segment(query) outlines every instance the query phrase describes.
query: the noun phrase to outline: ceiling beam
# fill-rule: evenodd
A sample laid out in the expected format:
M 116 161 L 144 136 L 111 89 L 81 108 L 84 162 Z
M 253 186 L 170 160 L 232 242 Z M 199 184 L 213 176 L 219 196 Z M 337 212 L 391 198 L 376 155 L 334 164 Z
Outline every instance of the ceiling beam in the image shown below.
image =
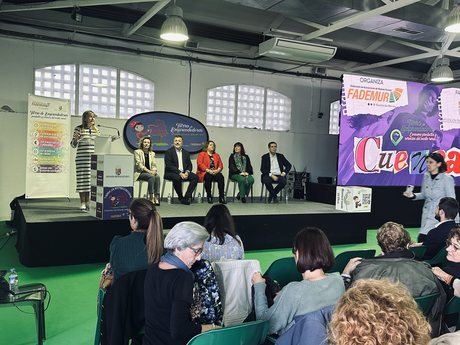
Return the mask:
M 0 13 L 6 13 L 26 11 L 47 10 L 59 9 L 63 8 L 84 7 L 90 6 L 113 5 L 132 3 L 137 3 L 157 1 L 159 0 L 59 0 L 50 2 L 34 4 L 24 5 L 2 5 L 0 9 Z
M 167 5 L 170 3 L 170 0 L 161 0 L 163 1 L 159 1 L 153 6 L 140 18 L 135 23 L 131 25 L 125 30 L 123 32 L 125 36 L 129 36 L 133 34 L 156 14 Z
M 390 38 L 390 37 L 387 39 L 395 43 L 396 43 L 409 47 L 427 52 L 433 52 L 437 51 L 437 50 L 427 47 L 417 44 L 403 40 L 396 38 Z
M 387 13 L 406 6 L 419 2 L 421 0 L 399 0 L 384 5 L 369 11 L 356 14 L 350 16 L 336 22 L 329 26 L 320 29 L 311 33 L 302 36 L 302 40 L 310 40 L 330 33 L 363 21 L 364 20 L 369 18 Z
M 372 64 L 359 66 L 351 68 L 350 71 L 354 72 L 369 69 L 387 66 L 397 64 L 403 63 L 416 60 L 422 59 L 429 58 L 439 55 L 439 51 L 436 51 L 432 52 L 428 52 L 410 56 L 406 57 L 398 58 L 380 62 Z

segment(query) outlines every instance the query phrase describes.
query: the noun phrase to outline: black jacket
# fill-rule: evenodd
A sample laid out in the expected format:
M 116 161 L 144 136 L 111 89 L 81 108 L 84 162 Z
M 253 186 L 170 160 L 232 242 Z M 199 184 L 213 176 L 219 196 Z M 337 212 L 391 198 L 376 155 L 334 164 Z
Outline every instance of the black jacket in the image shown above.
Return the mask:
M 284 155 L 279 153 L 276 153 L 277 158 L 281 173 L 282 172 L 286 172 L 284 173 L 288 174 L 292 166 L 290 162 L 286 159 Z M 270 174 L 270 153 L 265 153 L 261 158 L 261 168 L 260 170 L 262 174 L 262 177 Z
M 241 171 L 237 168 L 234 157 L 234 154 L 231 154 L 229 158 L 229 165 L 228 163 L 229 169 L 229 176 L 231 176 L 235 174 L 239 174 L 244 171 Z M 252 167 L 250 159 L 248 155 L 244 155 L 246 158 L 246 171 L 249 175 L 253 175 L 253 167 Z
M 427 250 L 424 255 L 422 260 L 428 260 L 433 258 L 440 250 L 446 246 L 446 241 L 451 230 L 456 224 L 454 220 L 449 220 L 430 230 L 427 235 L 423 243 L 423 245 L 427 246 Z
M 165 175 L 170 173 L 178 174 L 182 172 L 177 168 L 179 167 L 178 158 L 175 147 L 174 146 L 170 148 L 165 152 L 164 160 L 165 168 Z M 184 171 L 192 172 L 193 168 L 192 163 L 190 157 L 190 153 L 184 149 L 182 149 L 182 158 Z
M 145 324 L 144 299 L 144 282 L 147 269 L 128 273 L 119 278 L 107 291 L 104 298 L 101 325 L 101 345 L 128 345 L 130 339 L 138 337 Z

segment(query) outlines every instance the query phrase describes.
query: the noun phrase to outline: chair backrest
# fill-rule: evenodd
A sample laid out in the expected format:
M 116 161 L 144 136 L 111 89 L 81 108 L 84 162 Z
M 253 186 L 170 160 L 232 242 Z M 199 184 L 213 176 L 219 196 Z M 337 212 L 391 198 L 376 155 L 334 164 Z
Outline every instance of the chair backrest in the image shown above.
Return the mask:
M 225 326 L 230 326 L 242 323 L 250 313 L 252 309 L 252 295 L 251 291 L 252 285 L 251 279 L 254 272 L 260 271 L 260 263 L 256 260 L 228 260 L 224 261 L 213 262 L 212 265 L 219 287 L 221 299 L 223 307 L 223 322 Z
M 437 298 L 439 297 L 439 293 L 435 293 L 427 295 L 414 298 L 419 308 L 423 313 L 426 317 L 428 315 Z
M 444 309 L 444 315 L 446 316 L 450 315 L 457 314 L 456 331 L 460 331 L 460 298 L 458 297 L 453 297 L 446 305 Z
M 425 263 L 426 262 L 432 266 L 438 266 L 442 267 L 446 264 L 447 260 L 447 252 L 445 248 L 443 248 L 431 259 L 429 260 L 425 260 Z
M 416 259 L 420 259 L 424 256 L 426 251 L 427 251 L 428 247 L 424 245 L 419 246 L 409 247 L 409 250 L 414 254 Z
M 340 254 L 335 257 L 335 263 L 333 267 L 328 271 L 328 273 L 337 272 L 342 273 L 343 270 L 348 263 L 350 259 L 357 257 L 362 257 L 360 258 L 366 259 L 373 258 L 375 255 L 376 250 L 358 250 L 354 251 L 347 251 Z
M 258 321 L 249 322 L 234 326 L 221 328 L 202 333 L 192 338 L 186 345 L 260 345 L 264 342 L 268 332 L 268 321 L 264 320 L 260 320 Z
M 265 275 L 278 282 L 281 288 L 291 282 L 296 281 L 300 281 L 303 279 L 301 273 L 298 272 L 294 257 L 286 257 L 288 258 L 283 258 L 275 260 L 269 267 L 264 274 Z

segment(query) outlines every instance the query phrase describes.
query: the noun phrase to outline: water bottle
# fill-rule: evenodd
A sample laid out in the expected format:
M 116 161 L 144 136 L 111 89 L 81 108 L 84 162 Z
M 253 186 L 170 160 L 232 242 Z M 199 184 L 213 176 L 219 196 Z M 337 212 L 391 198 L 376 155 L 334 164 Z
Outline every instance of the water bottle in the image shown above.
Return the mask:
M 198 203 L 202 203 L 203 199 L 202 201 L 201 193 L 198 193 L 198 197 L 197 195 L 198 200 L 197 198 Z
M 13 267 L 10 271 L 9 280 L 9 288 L 14 294 L 18 292 L 18 275 L 14 268 Z
M 285 199 L 285 203 L 288 204 L 289 198 L 288 192 L 287 194 L 286 192 Z
M 167 201 L 168 204 L 172 204 L 172 201 L 171 194 L 168 194 Z

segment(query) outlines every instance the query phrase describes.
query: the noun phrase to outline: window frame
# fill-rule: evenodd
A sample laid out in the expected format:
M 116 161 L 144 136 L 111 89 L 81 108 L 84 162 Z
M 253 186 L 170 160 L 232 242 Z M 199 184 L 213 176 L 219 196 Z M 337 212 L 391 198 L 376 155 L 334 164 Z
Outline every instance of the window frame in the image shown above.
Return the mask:
M 151 92 L 152 98 L 152 107 L 149 111 L 155 111 L 156 89 L 154 81 L 136 72 L 126 69 L 122 69 L 118 67 L 109 65 L 102 65 L 80 62 L 76 63 L 58 63 L 53 65 L 49 65 L 34 67 L 33 72 L 33 94 L 36 94 L 36 71 L 41 70 L 45 68 L 57 66 L 71 65 L 74 66 L 74 92 L 73 96 L 74 104 L 74 114 L 70 114 L 73 116 L 79 116 L 80 113 L 88 109 L 80 109 L 80 92 L 81 94 L 80 85 L 80 70 L 81 66 L 98 67 L 116 69 L 116 89 L 115 96 L 116 100 L 115 105 L 115 112 L 114 117 L 100 116 L 102 118 L 126 121 L 129 118 L 121 117 L 120 114 L 120 103 L 121 96 L 120 92 L 121 86 L 121 73 L 123 72 L 137 76 L 151 83 L 152 88 Z
M 206 89 L 206 96 L 205 104 L 206 114 L 205 113 L 206 120 L 206 126 L 225 128 L 248 129 L 253 129 L 251 128 L 238 127 L 238 98 L 240 86 L 245 86 L 262 88 L 264 90 L 263 111 L 263 117 L 262 128 L 256 130 L 268 131 L 273 132 L 290 132 L 291 128 L 292 120 L 291 122 L 292 114 L 292 98 L 283 93 L 265 86 L 255 84 L 241 83 L 219 85 Z M 226 86 L 235 86 L 234 108 L 234 112 L 233 117 L 234 119 L 232 127 L 216 125 L 212 124 L 208 124 L 208 114 L 207 110 L 209 105 L 209 91 Z M 266 128 L 267 118 L 267 108 L 268 90 L 286 97 L 290 102 L 289 124 L 289 128 L 281 130 L 269 129 Z

